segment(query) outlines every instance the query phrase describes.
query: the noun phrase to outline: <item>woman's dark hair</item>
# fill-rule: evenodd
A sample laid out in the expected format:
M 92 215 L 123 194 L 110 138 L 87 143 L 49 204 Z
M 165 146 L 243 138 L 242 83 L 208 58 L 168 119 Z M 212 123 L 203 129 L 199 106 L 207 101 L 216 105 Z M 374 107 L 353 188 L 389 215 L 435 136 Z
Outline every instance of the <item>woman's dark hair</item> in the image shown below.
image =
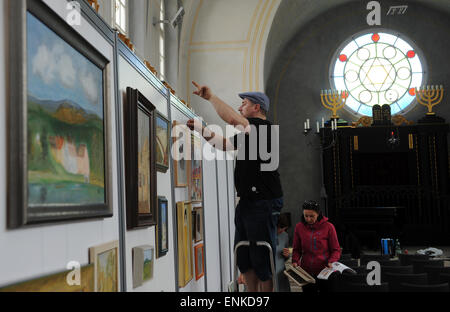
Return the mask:
M 323 216 L 320 207 L 320 205 L 316 202 L 312 200 L 310 200 L 304 202 L 302 208 L 304 210 L 311 210 L 317 212 L 319 215 L 317 219 L 317 221 L 318 221 L 322 220 Z M 307 223 L 306 220 L 302 214 L 301 219 L 301 221 L 305 224 Z
M 291 214 L 289 213 L 282 213 L 279 215 L 278 222 L 277 226 L 280 228 L 288 227 L 288 229 L 291 225 Z
M 309 200 L 304 202 L 302 208 L 304 210 L 312 210 L 318 213 L 319 215 L 321 212 L 320 205 L 316 202 L 312 200 Z

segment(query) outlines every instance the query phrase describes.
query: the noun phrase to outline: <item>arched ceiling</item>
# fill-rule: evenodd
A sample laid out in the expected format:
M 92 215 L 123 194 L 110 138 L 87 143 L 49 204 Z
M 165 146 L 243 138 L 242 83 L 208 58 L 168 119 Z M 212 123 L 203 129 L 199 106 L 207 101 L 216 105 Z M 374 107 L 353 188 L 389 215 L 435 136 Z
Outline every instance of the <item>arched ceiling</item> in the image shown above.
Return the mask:
M 301 28 L 313 19 L 329 10 L 344 4 L 352 2 L 362 2 L 360 0 L 282 0 L 272 23 L 266 46 L 264 68 L 264 83 L 266 83 L 271 72 L 275 60 L 280 57 L 284 48 Z M 398 5 L 406 5 L 414 3 L 419 3 L 449 14 L 450 16 L 450 1 L 444 0 L 408 0 L 404 1 L 400 1 Z M 383 6 L 383 0 L 378 0 L 381 6 L 381 23 L 383 23 L 383 15 L 386 15 L 389 8 L 387 5 Z M 364 0 L 368 4 L 371 0 Z M 366 15 L 361 17 L 366 19 Z M 367 13 L 371 12 L 368 9 Z
M 297 32 L 305 25 L 316 17 L 338 6 L 354 1 L 354 0 L 203 0 L 183 0 L 183 5 L 186 11 L 181 31 L 179 57 L 178 96 L 189 103 L 210 124 L 225 126 L 210 105 L 192 94 L 193 88 L 190 81 L 195 80 L 201 84 L 208 84 L 216 94 L 236 109 L 241 105 L 237 93 L 245 91 L 264 91 L 275 60 L 281 56 L 285 47 Z M 450 1 L 434 0 L 408 0 L 398 4 L 405 4 L 418 2 L 436 9 L 450 13 Z M 382 8 L 382 13 L 388 9 L 383 7 L 383 2 L 379 0 Z

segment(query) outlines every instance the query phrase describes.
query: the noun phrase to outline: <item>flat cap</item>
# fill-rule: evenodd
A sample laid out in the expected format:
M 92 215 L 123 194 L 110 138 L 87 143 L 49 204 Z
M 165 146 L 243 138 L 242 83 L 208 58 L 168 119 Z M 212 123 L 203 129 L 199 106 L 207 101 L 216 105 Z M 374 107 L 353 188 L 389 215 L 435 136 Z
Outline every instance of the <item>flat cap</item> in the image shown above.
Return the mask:
M 252 103 L 256 104 L 260 104 L 262 110 L 268 112 L 269 110 L 270 105 L 270 101 L 266 94 L 265 94 L 261 92 L 246 92 L 242 93 L 239 93 L 239 97 L 242 99 L 246 99 L 245 98 L 249 99 Z

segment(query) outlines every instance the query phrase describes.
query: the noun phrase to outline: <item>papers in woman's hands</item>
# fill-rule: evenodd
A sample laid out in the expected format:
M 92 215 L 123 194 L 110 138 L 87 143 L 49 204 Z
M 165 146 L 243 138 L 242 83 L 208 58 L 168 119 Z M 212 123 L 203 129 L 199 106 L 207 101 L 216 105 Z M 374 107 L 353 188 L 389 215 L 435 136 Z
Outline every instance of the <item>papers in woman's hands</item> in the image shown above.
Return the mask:
M 322 270 L 318 275 L 317 277 L 318 279 L 327 280 L 332 273 L 337 272 L 337 271 L 341 273 L 345 270 L 354 274 L 357 272 L 347 266 L 339 262 L 335 262 L 333 263 L 332 264 L 332 268 L 327 267 Z

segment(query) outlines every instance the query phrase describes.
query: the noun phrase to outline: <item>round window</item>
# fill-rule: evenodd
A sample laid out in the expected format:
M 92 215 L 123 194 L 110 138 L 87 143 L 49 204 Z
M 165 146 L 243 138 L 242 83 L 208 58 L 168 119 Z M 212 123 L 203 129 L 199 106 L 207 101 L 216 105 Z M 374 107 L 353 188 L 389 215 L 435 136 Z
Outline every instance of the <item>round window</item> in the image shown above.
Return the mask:
M 354 36 L 344 44 L 342 48 L 337 51 L 330 68 L 331 85 L 336 90 L 342 91 L 346 89 L 349 93 L 346 103 L 346 108 L 358 115 L 372 116 L 372 107 L 377 104 L 382 105 L 388 103 L 391 107 L 391 114 L 403 113 L 409 110 L 415 102 L 415 89 L 421 86 L 424 79 L 423 56 L 411 42 L 407 42 L 404 36 L 382 32 L 367 32 L 361 35 Z

